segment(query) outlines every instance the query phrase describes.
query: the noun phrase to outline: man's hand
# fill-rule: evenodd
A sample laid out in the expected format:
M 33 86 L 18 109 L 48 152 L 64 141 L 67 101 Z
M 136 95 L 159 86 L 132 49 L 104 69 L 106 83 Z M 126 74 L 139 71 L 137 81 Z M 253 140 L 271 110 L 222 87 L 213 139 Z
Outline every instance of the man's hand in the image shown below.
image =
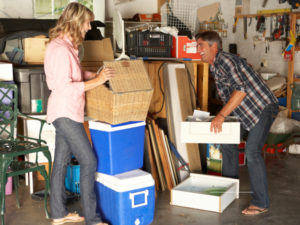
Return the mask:
M 219 114 L 212 120 L 211 124 L 210 131 L 216 133 L 218 133 L 222 132 L 222 125 L 225 119 L 225 117 L 223 115 Z

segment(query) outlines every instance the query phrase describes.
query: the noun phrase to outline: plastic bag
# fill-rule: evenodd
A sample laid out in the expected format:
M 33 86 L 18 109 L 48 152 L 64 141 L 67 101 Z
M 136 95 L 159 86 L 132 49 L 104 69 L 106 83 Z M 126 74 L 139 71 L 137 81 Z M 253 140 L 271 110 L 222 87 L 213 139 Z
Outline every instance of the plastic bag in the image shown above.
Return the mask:
M 277 116 L 272 125 L 270 129 L 271 134 L 272 133 L 279 134 L 286 134 L 295 132 L 299 132 L 300 130 L 300 121 L 299 121 L 292 119 L 283 117 L 279 117 Z

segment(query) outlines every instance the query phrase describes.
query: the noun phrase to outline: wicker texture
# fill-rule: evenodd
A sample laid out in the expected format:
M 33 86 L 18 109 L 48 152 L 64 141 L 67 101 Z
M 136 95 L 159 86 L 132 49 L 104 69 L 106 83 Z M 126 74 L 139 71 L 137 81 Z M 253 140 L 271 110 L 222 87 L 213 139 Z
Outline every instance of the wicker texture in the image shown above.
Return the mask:
M 146 118 L 150 104 L 153 92 L 149 78 L 144 66 L 143 61 L 139 60 L 133 61 L 124 61 L 104 62 L 104 66 L 113 68 L 116 72 L 116 76 L 110 82 L 110 89 L 104 85 L 99 86 L 87 92 L 86 96 L 87 98 L 86 105 L 87 115 L 91 118 L 113 124 L 118 124 L 130 121 L 144 121 Z

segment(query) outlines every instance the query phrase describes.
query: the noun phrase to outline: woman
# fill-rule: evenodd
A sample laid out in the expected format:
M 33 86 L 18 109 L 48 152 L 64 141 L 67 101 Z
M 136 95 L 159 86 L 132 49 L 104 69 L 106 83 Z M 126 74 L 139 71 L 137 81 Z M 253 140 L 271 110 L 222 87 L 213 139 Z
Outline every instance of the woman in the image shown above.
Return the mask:
M 51 177 L 51 189 L 50 202 L 53 224 L 63 224 L 67 222 L 80 222 L 84 220 L 87 225 L 103 224 L 100 217 L 96 212 L 96 198 L 94 190 L 95 175 L 97 162 L 92 148 L 90 144 L 83 125 L 84 119 L 85 92 L 95 87 L 104 83 L 114 76 L 114 70 L 107 68 L 103 69 L 99 74 L 88 72 L 82 72 L 78 55 L 78 47 L 83 42 L 86 32 L 91 29 L 90 23 L 94 18 L 93 13 L 86 7 L 78 3 L 73 2 L 67 6 L 58 20 L 56 26 L 49 30 L 49 42 L 45 54 L 44 67 L 46 75 L 47 84 L 51 92 L 48 102 L 47 113 L 47 122 L 52 123 L 56 129 L 56 138 L 55 155 L 53 169 Z M 77 213 L 68 213 L 66 206 L 66 196 L 64 183 L 67 165 L 70 161 L 72 153 L 80 163 L 80 182 L 81 200 L 84 217 L 79 216 Z

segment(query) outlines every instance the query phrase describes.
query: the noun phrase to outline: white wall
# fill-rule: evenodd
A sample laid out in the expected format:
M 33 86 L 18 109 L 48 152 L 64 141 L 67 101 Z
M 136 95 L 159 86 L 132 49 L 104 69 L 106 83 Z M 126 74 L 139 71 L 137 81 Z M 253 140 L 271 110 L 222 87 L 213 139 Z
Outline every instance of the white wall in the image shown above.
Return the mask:
M 157 13 L 157 8 L 158 8 L 157 4 L 157 0 L 131 0 L 121 4 L 117 5 L 117 7 L 121 14 L 123 18 L 131 18 L 137 13 L 143 13 L 148 14 Z M 105 5 L 106 3 L 106 18 L 112 18 L 113 12 L 115 6 L 113 0 L 106 0 Z
M 0 0 L 0 18 L 32 18 L 33 16 L 33 7 L 32 0 Z
M 256 69 L 260 68 L 260 63 L 264 58 L 267 62 L 267 67 L 262 69 L 269 72 L 277 72 L 284 76 L 287 76 L 288 70 L 288 63 L 283 59 L 282 54 L 283 50 L 286 46 L 285 47 L 285 42 L 280 41 L 276 41 L 270 42 L 270 49 L 266 54 L 265 49 L 265 42 L 263 41 L 257 43 L 255 49 L 253 43 L 253 37 L 258 34 L 256 31 L 256 25 L 257 21 L 253 17 L 251 27 L 248 26 L 248 30 L 247 35 L 248 36 L 247 40 L 244 40 L 244 34 L 243 32 L 244 28 L 243 24 L 243 20 L 239 20 L 237 27 L 237 32 L 235 36 L 235 40 L 238 46 L 238 53 L 245 58 L 247 58 L 247 61 Z M 280 4 L 279 5 L 278 0 L 269 0 L 265 8 L 266 9 L 290 8 L 290 5 L 288 3 Z M 250 14 L 256 14 L 258 10 L 264 9 L 261 7 L 262 1 L 260 0 L 250 0 Z M 295 73 L 300 74 L 300 54 L 296 52 L 295 59 Z M 270 36 L 270 17 L 266 17 L 266 37 Z M 249 18 L 248 21 L 249 24 Z

